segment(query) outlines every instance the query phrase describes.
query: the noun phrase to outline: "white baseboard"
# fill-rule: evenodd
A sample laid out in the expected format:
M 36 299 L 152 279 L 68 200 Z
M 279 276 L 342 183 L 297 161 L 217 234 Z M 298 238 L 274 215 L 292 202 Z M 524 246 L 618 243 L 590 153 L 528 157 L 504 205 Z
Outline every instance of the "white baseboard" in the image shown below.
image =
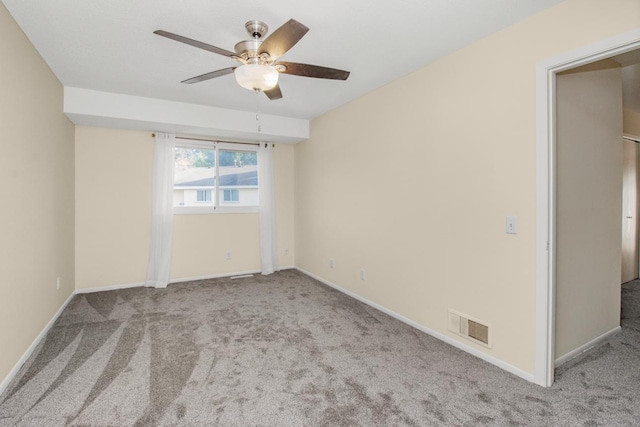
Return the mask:
M 618 326 L 603 334 L 579 347 L 560 357 L 555 360 L 555 366 L 557 367 L 575 357 L 589 350 L 607 340 L 613 336 L 621 331 L 621 327 Z
M 77 294 L 81 294 L 99 292 L 115 290 L 131 288 L 143 286 L 145 285 L 144 281 L 139 283 L 123 284 L 117 285 L 113 285 L 91 288 L 84 288 L 76 289 L 75 292 Z
M 248 275 L 253 274 L 260 274 L 262 270 L 249 270 L 247 271 L 233 272 L 202 276 L 191 277 L 185 278 L 171 279 L 169 285 L 172 283 L 176 283 L 192 281 L 211 279 L 222 278 L 227 277 Z M 277 269 L 280 270 L 295 269 L 295 266 L 292 265 L 288 266 L 281 266 Z
M 37 346 L 46 335 L 55 322 L 75 295 L 75 291 L 71 293 L 71 294 L 54 315 L 51 320 L 47 323 L 43 329 L 24 353 L 12 369 L 0 384 L 0 397 L 14 378 L 20 369 L 27 360 L 30 357 Z
M 247 271 L 233 272 L 216 274 L 212 275 L 198 276 L 192 277 L 171 279 L 169 284 L 185 282 L 220 278 L 253 274 L 257 274 L 261 273 L 261 270 L 249 270 Z
M 345 294 L 362 302 L 421 331 L 438 339 L 459 349 L 475 356 L 502 369 L 530 382 L 534 383 L 534 375 L 509 364 L 503 361 L 456 340 L 446 335 L 431 329 L 367 299 L 351 291 L 341 287 L 301 268 L 297 267 L 297 270 Z

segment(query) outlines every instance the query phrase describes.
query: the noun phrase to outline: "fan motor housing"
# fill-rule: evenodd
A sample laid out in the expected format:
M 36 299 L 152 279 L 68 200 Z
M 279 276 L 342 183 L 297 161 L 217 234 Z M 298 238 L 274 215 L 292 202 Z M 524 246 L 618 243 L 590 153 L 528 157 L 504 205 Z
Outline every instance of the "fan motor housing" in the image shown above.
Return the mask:
M 267 64 L 270 62 L 268 53 L 259 54 L 258 50 L 262 42 L 262 41 L 255 39 L 253 40 L 241 41 L 234 46 L 234 49 L 238 56 L 243 62 L 252 63 Z
M 253 40 L 249 40 L 238 42 L 234 47 L 235 52 L 239 55 L 245 52 L 250 52 L 254 51 L 257 52 L 262 42 L 259 40 L 255 39 Z

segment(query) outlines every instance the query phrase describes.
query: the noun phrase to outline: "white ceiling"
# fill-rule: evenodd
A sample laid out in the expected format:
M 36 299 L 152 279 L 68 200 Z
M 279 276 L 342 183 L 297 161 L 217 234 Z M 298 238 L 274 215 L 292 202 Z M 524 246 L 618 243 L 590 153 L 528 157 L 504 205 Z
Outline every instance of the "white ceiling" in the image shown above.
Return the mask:
M 304 119 L 310 119 L 403 76 L 445 55 L 556 3 L 561 0 L 400 0 L 374 3 L 370 0 L 326 0 L 311 2 L 296 0 L 108 0 L 1 0 L 5 5 L 64 86 L 154 98 Z M 192 85 L 180 84 L 181 80 L 236 64 L 231 59 L 155 35 L 152 31 L 161 29 L 231 50 L 238 41 L 248 38 L 243 25 L 246 21 L 256 19 L 267 22 L 271 32 L 292 17 L 310 28 L 306 36 L 284 56 L 281 60 L 327 66 L 352 71 L 348 81 L 333 81 L 282 75 L 280 83 L 284 98 L 275 102 L 238 86 L 231 75 Z

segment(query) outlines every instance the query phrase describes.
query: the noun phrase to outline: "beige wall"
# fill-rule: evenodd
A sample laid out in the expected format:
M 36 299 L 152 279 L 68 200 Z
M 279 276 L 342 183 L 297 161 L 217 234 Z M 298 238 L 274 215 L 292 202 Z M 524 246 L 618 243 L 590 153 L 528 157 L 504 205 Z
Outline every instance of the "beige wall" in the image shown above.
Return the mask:
M 107 129 L 77 126 L 75 137 L 76 171 L 76 283 L 77 289 L 106 286 L 140 283 L 145 281 L 149 246 L 152 197 L 153 149 L 154 140 L 149 132 Z
M 623 113 L 624 115 L 624 133 L 634 135 L 632 136 L 640 137 L 640 113 L 629 109 L 624 109 Z
M 557 77 L 557 238 L 556 301 L 556 358 L 560 358 L 619 326 L 620 322 L 621 273 L 622 187 L 623 154 L 622 145 L 622 80 L 620 68 L 561 75 Z
M 150 231 L 151 201 L 154 140 L 149 132 L 143 132 L 85 127 L 78 127 L 76 131 L 76 285 L 78 289 L 141 283 L 145 281 Z M 232 273 L 260 269 L 258 214 L 212 214 L 208 215 L 175 215 L 171 272 L 172 280 Z M 279 258 L 281 266 L 293 266 L 294 247 L 293 242 L 293 146 L 278 145 L 274 151 L 275 183 Z M 232 260 L 226 260 L 226 251 L 232 251 Z M 289 249 L 288 255 L 284 254 L 285 247 Z
M 0 121 L 2 152 L 0 156 L 0 199 L 4 202 L 0 213 L 0 270 L 2 274 L 0 289 L 0 382 L 3 380 L 72 292 L 74 287 L 74 210 L 74 175 L 73 124 L 62 114 L 63 88 L 14 21 L 2 3 L 0 4 Z M 61 289 L 56 289 L 56 278 L 61 278 Z
M 463 342 L 524 371 L 533 373 L 535 305 L 536 116 L 535 79 L 537 61 L 640 27 L 640 3 L 636 0 L 568 0 L 442 59 L 422 69 L 312 121 L 311 139 L 296 146 L 296 265 L 436 331 L 460 340 L 446 331 L 448 307 L 492 324 L 494 348 L 488 350 L 467 341 Z M 519 235 L 505 235 L 505 218 L 508 214 L 519 216 Z M 358 280 L 359 268 L 366 269 L 366 281 Z M 335 259 L 335 269 L 329 269 L 329 258 Z

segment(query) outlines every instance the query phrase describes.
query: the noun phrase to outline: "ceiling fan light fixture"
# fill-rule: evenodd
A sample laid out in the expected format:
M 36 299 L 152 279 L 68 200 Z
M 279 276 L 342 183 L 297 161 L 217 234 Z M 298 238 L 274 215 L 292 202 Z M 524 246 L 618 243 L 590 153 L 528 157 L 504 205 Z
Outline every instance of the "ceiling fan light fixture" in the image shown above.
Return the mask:
M 237 83 L 244 88 L 255 91 L 266 91 L 276 86 L 278 82 L 279 73 L 273 66 L 258 64 L 245 64 L 238 67 L 234 71 L 234 73 Z

